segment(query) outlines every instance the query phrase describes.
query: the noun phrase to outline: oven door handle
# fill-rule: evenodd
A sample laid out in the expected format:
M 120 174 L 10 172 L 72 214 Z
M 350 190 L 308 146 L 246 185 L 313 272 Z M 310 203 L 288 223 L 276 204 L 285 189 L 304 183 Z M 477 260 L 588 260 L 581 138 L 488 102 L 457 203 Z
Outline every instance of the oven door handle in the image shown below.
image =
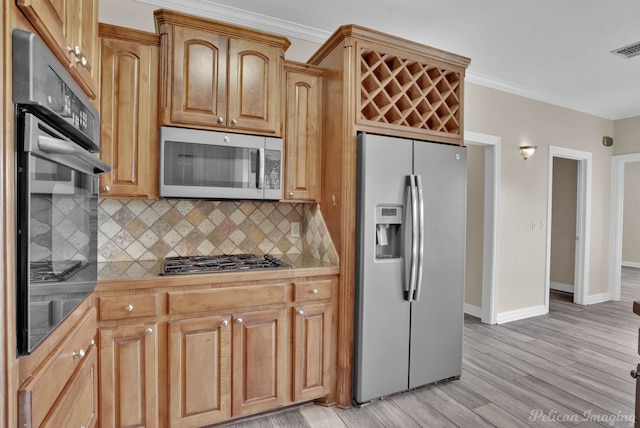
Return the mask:
M 94 173 L 97 174 L 107 173 L 111 171 L 111 166 L 91 154 L 73 143 L 43 135 L 38 135 L 38 146 L 41 151 L 51 154 L 58 154 L 74 156 L 94 167 Z

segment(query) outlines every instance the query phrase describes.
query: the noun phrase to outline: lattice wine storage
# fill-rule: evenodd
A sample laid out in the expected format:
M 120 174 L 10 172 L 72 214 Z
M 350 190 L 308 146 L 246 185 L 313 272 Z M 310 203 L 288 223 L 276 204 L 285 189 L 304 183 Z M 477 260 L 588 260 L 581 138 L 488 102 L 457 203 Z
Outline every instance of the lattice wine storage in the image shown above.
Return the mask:
M 410 59 L 404 59 L 396 55 L 363 48 L 360 53 L 360 120 L 370 121 L 382 124 L 395 125 L 450 134 L 460 134 L 461 122 L 461 110 L 462 76 L 460 71 L 447 69 L 423 62 Z

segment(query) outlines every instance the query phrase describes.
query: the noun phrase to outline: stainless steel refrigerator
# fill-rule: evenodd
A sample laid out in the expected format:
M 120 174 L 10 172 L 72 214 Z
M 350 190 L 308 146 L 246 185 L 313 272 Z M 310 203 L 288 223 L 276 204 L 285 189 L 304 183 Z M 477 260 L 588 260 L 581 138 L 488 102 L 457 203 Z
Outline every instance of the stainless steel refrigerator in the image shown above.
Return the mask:
M 362 404 L 374 399 L 435 382 L 460 376 L 462 359 L 463 303 L 465 260 L 466 209 L 466 151 L 464 147 L 361 133 L 358 137 L 358 159 L 355 341 L 353 398 L 356 404 Z

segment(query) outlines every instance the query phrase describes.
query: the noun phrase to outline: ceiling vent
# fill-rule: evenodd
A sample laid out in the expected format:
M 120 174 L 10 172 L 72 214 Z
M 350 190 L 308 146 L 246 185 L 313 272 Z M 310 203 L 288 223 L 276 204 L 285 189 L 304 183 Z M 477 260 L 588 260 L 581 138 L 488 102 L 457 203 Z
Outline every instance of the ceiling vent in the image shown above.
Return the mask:
M 640 41 L 635 43 L 627 46 L 611 51 L 611 53 L 622 56 L 626 58 L 631 58 L 640 55 Z

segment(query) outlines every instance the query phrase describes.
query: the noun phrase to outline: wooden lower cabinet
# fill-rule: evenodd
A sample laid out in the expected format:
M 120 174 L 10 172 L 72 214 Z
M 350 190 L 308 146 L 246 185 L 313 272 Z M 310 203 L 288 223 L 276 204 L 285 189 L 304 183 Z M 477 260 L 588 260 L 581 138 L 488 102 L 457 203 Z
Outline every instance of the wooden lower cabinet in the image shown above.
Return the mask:
M 54 408 L 40 426 L 49 428 L 70 427 L 83 427 L 87 428 L 96 427 L 98 420 L 98 369 L 97 352 L 95 346 L 91 346 L 83 358 L 78 370 L 70 380 L 66 388 L 63 392 Z
M 331 303 L 317 303 L 298 306 L 294 308 L 294 327 L 293 366 L 293 401 L 304 401 L 318 398 L 330 393 L 331 345 L 331 335 L 332 307 Z
M 286 349 L 286 330 L 285 325 L 286 309 L 278 309 L 254 312 L 237 313 L 232 316 L 233 336 L 232 340 L 233 356 L 232 407 L 234 416 L 240 416 L 260 412 L 279 407 L 286 403 L 285 391 Z
M 231 418 L 231 329 L 229 316 L 213 316 L 206 318 L 170 321 L 168 330 L 169 413 L 170 427 L 189 427 L 202 426 Z
M 123 427 L 158 427 L 158 341 L 157 326 L 154 322 L 99 329 L 100 351 L 100 375 L 101 385 L 100 406 L 101 424 L 102 428 Z

